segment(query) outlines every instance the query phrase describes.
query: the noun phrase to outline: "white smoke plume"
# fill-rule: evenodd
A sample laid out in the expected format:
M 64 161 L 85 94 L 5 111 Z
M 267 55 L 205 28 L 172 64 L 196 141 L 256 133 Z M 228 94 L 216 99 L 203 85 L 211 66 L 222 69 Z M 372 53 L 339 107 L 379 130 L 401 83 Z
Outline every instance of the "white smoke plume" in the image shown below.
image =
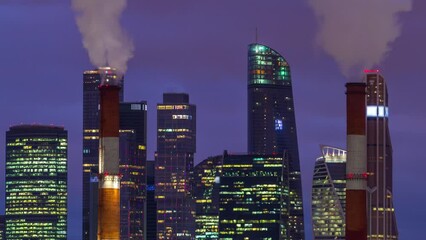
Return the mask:
M 73 7 L 77 14 L 76 18 L 78 26 L 83 38 L 83 43 L 88 52 L 91 61 L 96 67 L 110 66 L 116 68 L 118 72 L 124 74 L 127 69 L 127 63 L 130 58 L 132 58 L 134 48 L 131 40 L 120 26 L 120 18 L 127 4 L 127 0 L 72 0 Z
M 398 13 L 410 11 L 412 7 L 412 0 L 308 0 L 315 13 L 319 21 L 319 32 L 317 36 L 317 43 L 323 48 L 325 52 L 332 56 L 339 65 L 342 72 L 348 78 L 354 74 L 358 75 L 363 68 L 370 68 L 380 64 L 386 55 L 391 49 L 391 43 L 400 35 L 401 29 L 398 17 Z

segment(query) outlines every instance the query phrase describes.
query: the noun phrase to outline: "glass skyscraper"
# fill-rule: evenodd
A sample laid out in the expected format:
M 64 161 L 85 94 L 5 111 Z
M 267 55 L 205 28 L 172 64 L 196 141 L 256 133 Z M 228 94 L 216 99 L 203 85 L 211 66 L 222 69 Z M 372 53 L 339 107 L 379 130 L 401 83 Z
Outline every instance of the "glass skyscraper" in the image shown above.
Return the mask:
M 130 102 L 120 103 L 120 148 L 119 152 L 120 160 L 120 174 L 122 174 L 120 193 L 120 239 L 124 240 L 131 239 L 143 239 L 145 234 L 144 227 L 145 216 L 144 209 L 146 194 L 146 145 L 147 141 L 146 136 L 147 104 L 144 102 Z
M 221 173 L 223 155 L 212 157 L 210 157 L 204 160 L 197 165 L 194 170 L 194 195 L 196 203 L 196 239 L 219 239 L 219 231 L 218 227 L 219 223 L 219 191 L 220 183 L 219 181 Z
M 146 201 L 146 229 L 146 238 L 147 240 L 156 239 L 157 227 L 157 208 L 155 196 L 155 161 L 151 160 L 147 161 L 146 170 L 147 174 Z
M 67 131 L 62 127 L 39 125 L 21 125 L 10 127 L 6 134 L 6 239 L 67 239 Z
M 195 208 L 193 200 L 193 174 L 194 154 L 196 150 L 196 106 L 189 103 L 189 98 L 188 94 L 178 93 L 165 93 L 163 96 L 163 103 L 157 105 L 157 138 L 156 167 L 155 177 L 156 185 L 155 191 L 157 202 L 157 239 L 194 239 L 195 231 Z
M 223 157 L 222 173 L 220 178 L 219 207 L 220 211 L 219 216 L 219 238 L 223 240 L 241 239 L 248 240 L 268 240 L 297 239 L 290 236 L 291 232 L 288 213 L 290 201 L 288 183 L 288 166 L 283 155 L 275 154 L 266 155 L 262 154 L 236 155 L 225 153 Z
M 368 239 L 374 240 L 391 239 L 398 239 L 398 233 L 394 207 L 393 204 L 393 153 L 390 135 L 388 117 L 389 119 L 388 96 L 386 83 L 383 77 L 378 70 L 366 70 L 365 80 L 367 85 L 367 168 L 369 175 L 367 185 L 368 212 L 367 216 L 368 222 Z
M 294 103 L 292 89 L 292 83 L 289 64 L 278 52 L 267 46 L 256 43 L 248 46 L 248 152 L 251 154 L 284 154 L 288 159 L 290 202 L 288 217 L 289 231 L 290 239 L 304 239 L 303 203 L 302 198 L 302 190 L 296 126 Z
M 347 154 L 345 150 L 328 146 L 321 146 L 322 156 L 316 159 L 313 177 L 312 194 L 312 218 L 314 237 L 315 240 L 345 240 L 345 209 L 346 195 L 345 191 L 346 187 L 346 158 Z

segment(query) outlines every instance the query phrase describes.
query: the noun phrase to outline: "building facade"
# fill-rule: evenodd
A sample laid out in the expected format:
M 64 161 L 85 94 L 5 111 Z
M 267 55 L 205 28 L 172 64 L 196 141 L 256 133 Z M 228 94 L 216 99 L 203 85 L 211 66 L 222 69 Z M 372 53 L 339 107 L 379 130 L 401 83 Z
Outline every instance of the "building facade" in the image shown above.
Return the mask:
M 212 157 L 210 157 L 204 160 L 194 167 L 194 196 L 196 204 L 196 228 L 195 232 L 196 234 L 195 239 L 219 239 L 219 196 L 220 184 L 219 180 L 221 175 L 223 155 Z
M 281 154 L 285 153 L 288 158 L 289 168 L 290 209 L 289 214 L 290 235 L 291 239 L 304 239 L 303 203 L 301 178 L 295 116 L 294 103 L 292 89 L 292 83 L 289 64 L 278 52 L 267 46 L 255 43 L 248 46 L 248 152 L 255 154 Z
M 38 125 L 21 125 L 11 127 L 6 133 L 6 239 L 67 239 L 67 131 L 62 127 Z
M 345 240 L 345 209 L 346 195 L 345 191 L 346 187 L 346 158 L 347 154 L 345 150 L 328 146 L 321 146 L 321 150 L 322 156 L 316 159 L 313 177 L 312 194 L 312 218 L 314 237 L 315 240 Z
M 157 206 L 155 196 L 155 161 L 151 160 L 152 161 L 147 161 L 146 169 L 147 174 L 146 201 L 146 224 L 145 222 L 146 228 L 145 226 L 146 232 L 146 238 L 147 240 L 156 239 L 157 227 Z
M 194 239 L 195 231 L 195 220 L 194 222 L 195 208 L 192 193 L 194 155 L 196 148 L 196 106 L 189 103 L 189 98 L 188 94 L 174 93 L 165 93 L 163 96 L 163 103 L 157 105 L 157 143 L 155 181 L 156 179 L 156 187 L 155 191 L 157 202 L 157 239 Z
M 383 239 L 398 239 L 398 233 L 395 213 L 395 209 L 393 205 L 393 153 L 389 129 L 389 124 L 388 120 L 389 116 L 388 99 L 387 85 L 383 77 L 378 70 L 367 70 L 365 78 L 367 86 L 367 169 L 369 174 L 367 186 L 367 196 L 368 239 L 376 240 Z
M 239 239 L 252 240 L 267 240 L 296 239 L 290 236 L 291 232 L 289 221 L 289 209 L 290 203 L 288 181 L 288 166 L 283 155 L 276 154 L 272 155 L 259 154 L 239 155 L 227 154 L 226 151 L 223 157 L 222 174 L 220 178 L 219 209 L 219 238 L 225 240 Z
M 120 148 L 119 152 L 120 160 L 120 173 L 122 174 L 120 190 L 120 239 L 124 240 L 131 239 L 143 239 L 145 235 L 144 230 L 146 187 L 146 151 L 147 137 L 146 132 L 147 124 L 147 106 L 146 102 L 125 102 L 120 104 Z
M 90 204 L 91 194 L 93 199 L 97 201 L 97 196 L 90 193 L 91 183 L 93 185 L 99 171 L 98 167 L 99 157 L 99 114 L 100 94 L 98 88 L 101 82 L 102 78 L 112 78 L 117 77 L 113 68 L 106 67 L 93 70 L 85 71 L 83 75 L 83 177 L 82 181 L 83 185 L 83 201 L 82 206 L 83 210 L 82 215 L 82 240 L 93 240 L 97 239 L 97 209 L 91 208 L 98 206 L 95 204 Z M 123 101 L 123 91 L 124 87 L 122 81 L 120 93 L 120 101 Z

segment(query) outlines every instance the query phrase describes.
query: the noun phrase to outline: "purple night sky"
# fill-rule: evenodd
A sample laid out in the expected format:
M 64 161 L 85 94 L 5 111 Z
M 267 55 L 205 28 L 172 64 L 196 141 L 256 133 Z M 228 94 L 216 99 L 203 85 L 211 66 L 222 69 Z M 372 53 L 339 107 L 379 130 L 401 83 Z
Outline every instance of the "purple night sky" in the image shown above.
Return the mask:
M 292 1 L 272 0 L 264 1 L 244 0 L 222 1 L 163 1 L 129 0 L 129 4 L 123 15 L 122 24 L 134 41 L 135 49 L 134 56 L 129 62 L 125 86 L 125 101 L 148 100 L 148 158 L 152 160 L 156 145 L 156 104 L 162 101 L 162 92 L 188 92 L 192 103 L 197 105 L 197 163 L 209 156 L 221 154 L 224 149 L 234 152 L 246 152 L 247 45 L 255 41 L 255 27 L 259 29 L 258 42 L 270 46 L 282 54 L 291 65 L 300 157 L 303 179 L 306 239 L 312 239 L 310 212 L 311 179 L 315 160 L 320 154 L 319 143 L 345 148 L 345 80 L 335 61 L 314 44 L 318 23 L 306 1 Z M 0 75 L 3 83 L 0 89 L 1 108 L 0 129 L 3 134 L 11 125 L 23 123 L 37 123 L 63 125 L 69 131 L 69 240 L 79 240 L 81 235 L 82 117 L 82 71 L 93 68 L 83 47 L 70 1 L 46 0 L 2 0 L 0 4 Z M 426 1 L 414 0 L 413 11 L 399 15 L 402 25 L 402 34 L 392 45 L 392 50 L 380 66 L 388 85 L 390 101 L 390 128 L 394 152 L 394 196 L 400 239 L 421 239 L 426 225 L 426 191 L 422 183 L 426 183 L 424 152 L 426 132 L 425 92 L 426 60 Z M 0 210 L 4 212 L 4 184 L 0 184 Z M 0 182 L 4 183 L 4 160 L 1 160 Z M 0 153 L 4 156 L 4 134 L 0 139 Z

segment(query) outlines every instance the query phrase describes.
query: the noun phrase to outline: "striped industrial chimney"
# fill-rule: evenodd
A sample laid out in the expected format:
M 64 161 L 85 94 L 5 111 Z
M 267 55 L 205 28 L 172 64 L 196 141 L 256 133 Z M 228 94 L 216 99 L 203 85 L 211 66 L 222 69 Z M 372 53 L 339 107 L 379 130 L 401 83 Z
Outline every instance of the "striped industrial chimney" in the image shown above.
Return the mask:
M 346 240 L 367 240 L 367 210 L 366 201 L 367 167 L 366 134 L 366 83 L 346 83 L 347 107 L 347 156 L 346 171 L 347 175 L 346 190 Z
M 98 208 L 98 240 L 120 240 L 120 182 L 121 176 L 119 172 L 119 93 L 121 86 L 118 78 L 113 69 L 105 69 L 101 74 L 102 78 L 99 86 L 100 96 L 100 119 L 99 142 L 99 185 Z

